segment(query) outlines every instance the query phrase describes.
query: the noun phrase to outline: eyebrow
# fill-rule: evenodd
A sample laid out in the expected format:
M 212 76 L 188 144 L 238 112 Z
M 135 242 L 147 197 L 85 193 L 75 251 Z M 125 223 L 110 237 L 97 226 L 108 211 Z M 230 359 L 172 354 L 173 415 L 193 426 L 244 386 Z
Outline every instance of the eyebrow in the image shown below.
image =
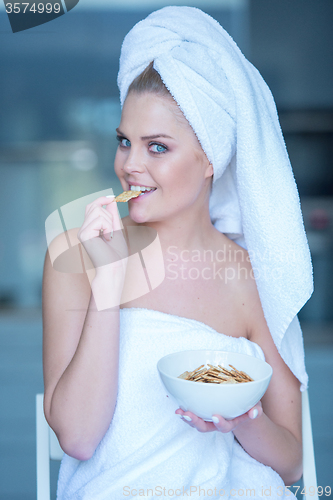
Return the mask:
M 161 134 L 156 134 L 148 136 L 145 136 L 141 137 L 141 140 L 150 140 L 155 139 L 161 137 L 166 138 L 173 139 L 172 137 L 165 134 L 159 133 Z M 125 136 L 125 134 L 121 132 L 118 128 L 116 128 L 116 132 L 121 135 Z

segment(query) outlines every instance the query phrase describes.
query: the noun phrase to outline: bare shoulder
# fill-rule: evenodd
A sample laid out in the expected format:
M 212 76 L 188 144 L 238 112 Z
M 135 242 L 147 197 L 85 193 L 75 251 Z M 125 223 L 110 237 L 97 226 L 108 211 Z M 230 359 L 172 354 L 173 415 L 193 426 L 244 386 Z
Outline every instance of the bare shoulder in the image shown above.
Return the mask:
M 86 273 L 86 268 L 91 270 L 90 280 L 93 278 L 93 265 L 83 246 L 77 236 L 80 228 L 77 227 L 60 234 L 52 240 L 46 253 L 44 266 L 43 281 L 43 308 L 49 312 L 60 307 L 67 310 L 78 308 L 87 307 L 91 293 L 90 283 Z M 136 224 L 128 217 L 122 219 L 124 227 Z
M 80 307 L 88 302 L 90 295 L 90 284 L 82 265 L 82 255 L 79 250 L 80 241 L 78 240 L 77 235 L 79 228 L 75 228 L 57 236 L 50 244 L 45 257 L 43 279 L 43 309 L 44 319 L 48 320 L 54 314 L 75 308 Z M 76 250 L 69 254 L 69 258 L 62 261 L 65 265 L 56 264 L 58 259 L 65 255 L 71 248 Z
M 251 318 L 256 308 L 261 305 L 257 289 L 255 278 L 247 250 L 240 246 L 232 240 L 224 237 L 223 242 L 223 251 L 222 255 L 224 268 L 224 281 L 225 287 L 220 289 L 225 295 L 227 287 L 227 295 L 232 298 L 233 304 L 236 309 L 239 320 L 242 318 L 243 327 L 247 337 L 249 338 L 251 331 Z
M 242 247 L 232 240 L 220 233 L 217 239 L 217 245 L 215 255 L 217 261 L 222 261 L 225 265 L 226 269 L 232 269 L 233 271 L 231 274 L 242 287 L 248 283 L 248 278 L 253 278 L 253 273 L 250 258 L 247 250 Z
M 82 246 L 77 236 L 79 228 L 75 228 L 60 234 L 52 240 L 46 253 L 44 265 L 43 284 L 44 291 L 46 292 L 52 289 L 63 292 L 62 297 L 67 295 L 66 290 L 62 290 L 58 287 L 66 285 L 67 287 L 70 283 L 84 285 L 90 284 L 85 273 L 82 260 L 82 255 L 79 247 Z M 42 298 L 48 299 L 47 296 Z M 87 290 L 87 286 L 83 287 Z

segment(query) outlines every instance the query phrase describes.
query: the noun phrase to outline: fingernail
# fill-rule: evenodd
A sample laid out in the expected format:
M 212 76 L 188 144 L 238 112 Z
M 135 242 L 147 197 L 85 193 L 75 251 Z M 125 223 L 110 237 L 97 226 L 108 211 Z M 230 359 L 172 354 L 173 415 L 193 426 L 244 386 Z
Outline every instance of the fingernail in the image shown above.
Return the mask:
M 111 198 L 116 196 L 115 195 L 106 195 L 107 198 Z
M 258 411 L 256 408 L 255 410 L 253 410 L 252 415 L 253 416 L 249 418 L 254 419 L 258 416 Z
M 192 421 L 192 418 L 186 415 L 184 415 L 183 418 L 188 421 L 190 421 L 188 422 Z
M 181 418 L 183 417 L 182 414 L 177 414 L 175 415 Z
M 218 422 L 219 424 L 219 420 L 218 417 L 214 416 L 212 416 L 212 421 L 217 424 Z

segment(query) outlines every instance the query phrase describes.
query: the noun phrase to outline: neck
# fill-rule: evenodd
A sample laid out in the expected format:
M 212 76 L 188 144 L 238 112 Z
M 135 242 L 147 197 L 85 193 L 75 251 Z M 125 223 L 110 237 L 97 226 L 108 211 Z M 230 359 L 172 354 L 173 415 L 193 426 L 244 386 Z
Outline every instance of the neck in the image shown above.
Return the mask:
M 214 227 L 211 222 L 208 205 L 207 203 L 204 210 L 183 214 L 179 214 L 172 218 L 166 220 L 146 223 L 148 226 L 153 228 L 157 231 L 163 251 L 165 251 L 172 246 L 175 251 L 190 250 L 199 249 L 197 250 L 207 249 L 210 244 L 213 240 L 214 235 L 217 231 Z

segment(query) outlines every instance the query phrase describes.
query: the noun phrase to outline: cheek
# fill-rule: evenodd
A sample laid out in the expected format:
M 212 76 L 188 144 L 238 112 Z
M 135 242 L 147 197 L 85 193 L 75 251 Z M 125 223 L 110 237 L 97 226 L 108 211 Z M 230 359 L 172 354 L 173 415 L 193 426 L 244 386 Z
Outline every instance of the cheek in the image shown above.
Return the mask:
M 164 190 L 167 190 L 171 196 L 181 193 L 185 194 L 187 190 L 188 185 L 191 184 L 190 167 L 190 163 L 183 158 L 179 161 L 178 159 L 170 164 L 169 162 L 166 163 L 164 168 L 158 172 L 159 175 L 154 174 L 157 181 Z
M 178 200 L 177 205 L 181 205 L 193 202 L 196 198 L 201 190 L 203 176 L 194 159 L 191 157 L 183 157 L 181 162 L 177 162 L 173 167 L 171 176 L 170 174 L 165 178 L 169 189 L 169 195 L 174 201 Z
M 203 178 L 203 171 L 201 163 L 193 154 L 191 151 L 189 154 L 183 156 L 177 164 L 176 169 L 175 175 L 177 179 L 177 187 L 180 189 L 184 189 L 184 187 L 194 189 L 197 187 L 201 186 Z
M 114 170 L 116 174 L 118 177 L 122 176 L 123 172 L 122 167 L 122 161 L 121 156 L 119 153 L 119 149 L 118 149 L 115 156 L 114 165 Z

